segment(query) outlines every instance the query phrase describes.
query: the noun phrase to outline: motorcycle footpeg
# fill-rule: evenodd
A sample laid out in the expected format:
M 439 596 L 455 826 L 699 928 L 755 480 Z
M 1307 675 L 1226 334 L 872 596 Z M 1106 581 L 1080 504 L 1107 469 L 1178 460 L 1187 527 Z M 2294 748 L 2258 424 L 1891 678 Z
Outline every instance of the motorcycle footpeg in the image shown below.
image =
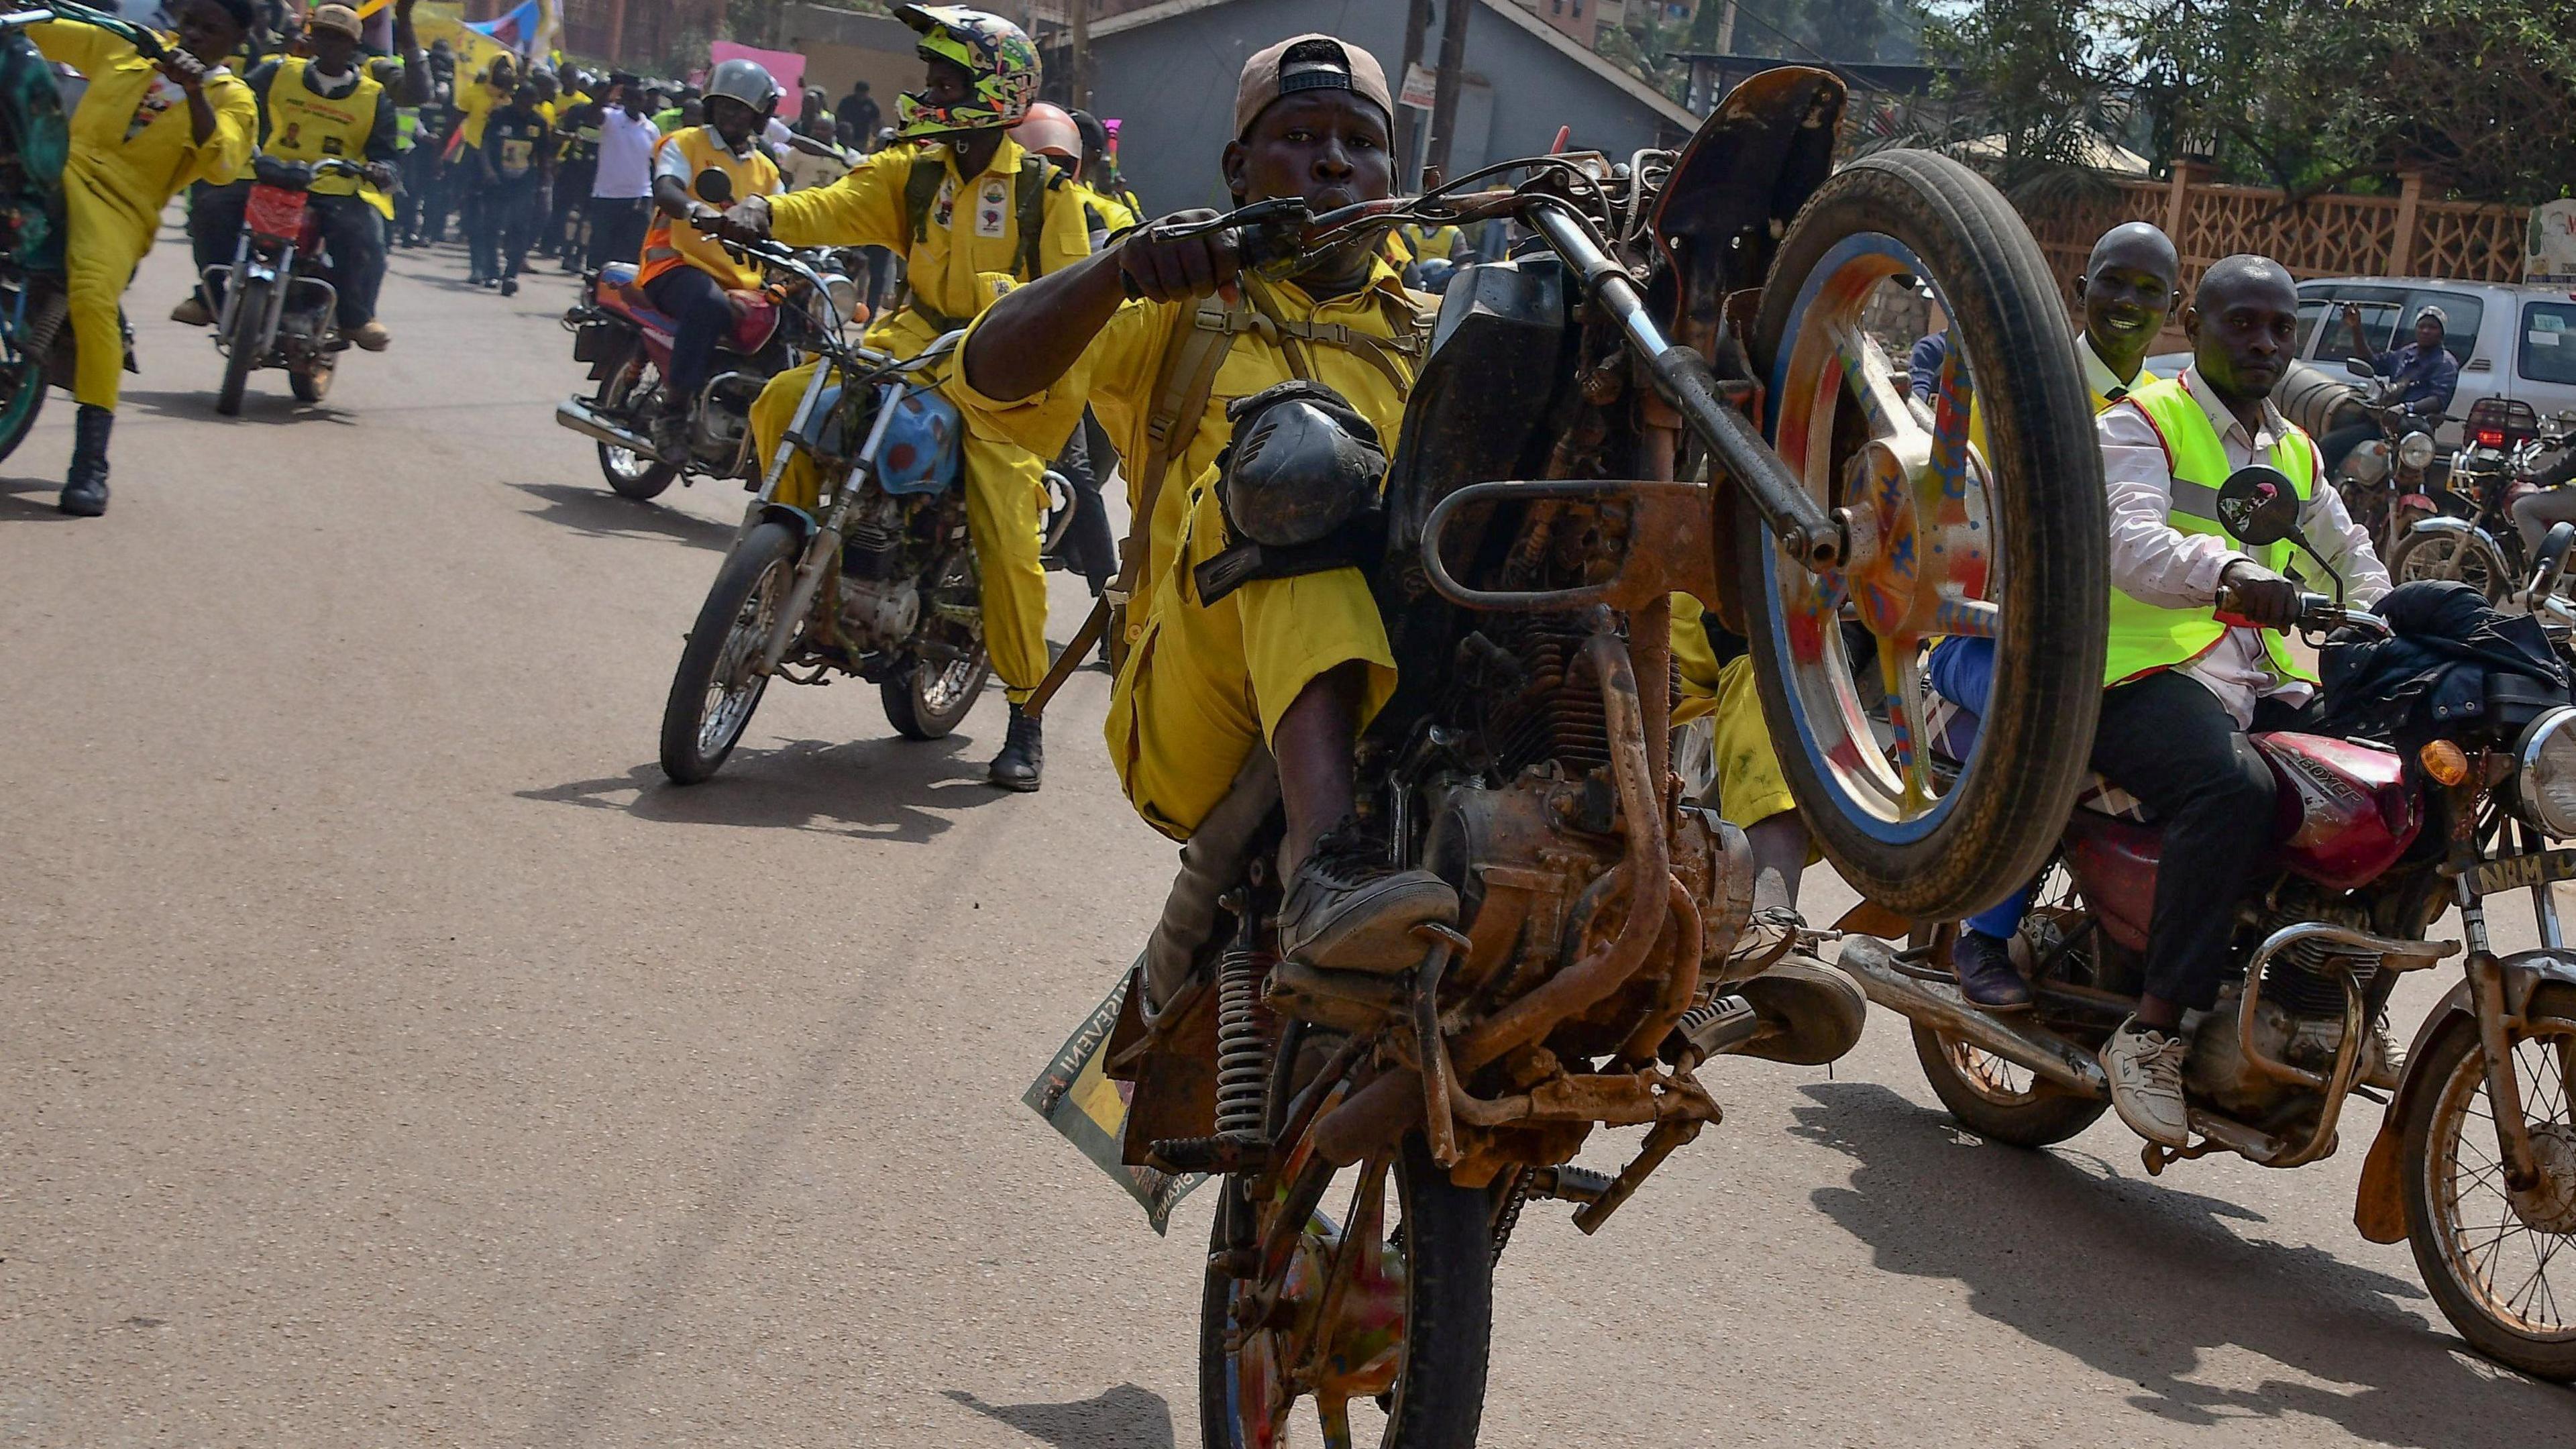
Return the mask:
M 1725 995 L 1690 1009 L 1678 1020 L 1659 1054 L 1664 1061 L 1676 1063 L 1705 1061 L 1748 1045 L 1765 1029 L 1762 1017 L 1750 1002 L 1738 995 Z
M 1610 1175 L 1571 1165 L 1536 1168 L 1532 1173 L 1526 1192 L 1530 1199 L 1567 1201 L 1587 1206 L 1598 1202 L 1610 1192 L 1615 1180 Z
M 1155 1140 L 1147 1151 L 1155 1166 L 1172 1173 L 1198 1173 L 1227 1175 L 1258 1170 L 1267 1164 L 1271 1145 L 1264 1139 L 1250 1134 L 1217 1134 L 1201 1137 Z

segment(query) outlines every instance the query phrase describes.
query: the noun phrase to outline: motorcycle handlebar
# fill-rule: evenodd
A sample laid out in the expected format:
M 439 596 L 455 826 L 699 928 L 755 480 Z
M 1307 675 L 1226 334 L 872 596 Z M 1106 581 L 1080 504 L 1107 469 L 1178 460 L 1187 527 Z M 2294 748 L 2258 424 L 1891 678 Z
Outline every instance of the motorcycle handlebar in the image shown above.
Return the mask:
M 2277 632 L 2330 633 L 2341 628 L 2355 628 L 2382 638 L 2393 637 L 2393 630 L 2384 619 L 2369 611 L 2348 609 L 2329 595 L 2302 591 L 2298 618 L 2290 628 Z M 2260 627 L 2242 613 L 2233 587 L 2221 586 L 2213 613 L 2222 621 L 2236 627 Z

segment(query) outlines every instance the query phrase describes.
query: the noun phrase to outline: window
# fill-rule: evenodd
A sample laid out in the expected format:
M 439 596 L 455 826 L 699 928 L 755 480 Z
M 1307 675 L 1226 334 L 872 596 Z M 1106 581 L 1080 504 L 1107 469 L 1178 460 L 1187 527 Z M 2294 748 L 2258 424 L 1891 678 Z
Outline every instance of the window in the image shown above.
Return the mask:
M 2314 294 L 2325 303 L 2322 314 L 2323 333 L 2312 355 L 2317 362 L 2331 369 L 2357 353 L 2367 358 L 2388 350 L 2407 297 L 2406 289 L 2390 287 L 2339 286 Z M 2345 317 L 2346 303 L 2360 308 L 2362 327 L 2358 338 Z M 2304 318 L 2309 295 L 2303 294 L 2301 310 Z
M 2516 367 L 2521 377 L 2530 381 L 2561 384 L 2576 384 L 2576 303 L 2529 303 L 2523 309 Z
M 2406 330 L 2399 338 L 2399 344 L 2412 341 L 2412 326 L 2417 317 L 2426 306 L 2439 306 L 2445 314 L 2444 347 L 2463 368 L 2469 364 L 2475 349 L 2483 319 L 2484 302 L 2474 294 L 2419 289 L 2410 292 L 2405 312 Z
M 2296 351 L 2300 357 L 2312 357 L 2316 355 L 2313 348 L 2318 328 L 2332 309 L 2329 302 L 2322 294 L 2303 294 L 2297 310 L 2298 321 Z

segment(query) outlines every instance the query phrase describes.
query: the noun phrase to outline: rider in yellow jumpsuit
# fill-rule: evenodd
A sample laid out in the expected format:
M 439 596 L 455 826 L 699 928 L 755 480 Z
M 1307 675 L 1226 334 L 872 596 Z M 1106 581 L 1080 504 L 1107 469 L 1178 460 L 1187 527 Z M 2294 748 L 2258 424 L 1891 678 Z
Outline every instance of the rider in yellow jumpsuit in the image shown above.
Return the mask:
M 790 245 L 878 245 L 906 253 L 909 291 L 905 304 L 872 327 L 868 343 L 898 356 L 911 356 L 978 315 L 1008 283 L 1054 272 L 1090 253 L 1083 206 L 1062 176 L 1015 144 L 1002 129 L 1025 117 L 1040 84 L 1036 49 L 1016 25 L 963 7 L 906 5 L 897 14 L 923 36 L 919 49 L 930 70 L 925 91 L 900 98 L 901 135 L 934 143 L 881 150 L 833 185 L 739 204 L 726 219 L 738 233 L 765 234 Z M 970 424 L 963 441 L 968 518 L 980 572 L 985 643 L 1011 704 L 1008 735 L 987 776 L 998 787 L 1027 792 L 1039 788 L 1044 753 L 1038 721 L 1018 708 L 1047 672 L 1045 577 L 1039 536 L 1045 459 L 1062 449 L 1071 422 L 1038 448 Z M 811 378 L 811 364 L 773 378 L 749 416 L 764 468 L 773 457 Z M 808 460 L 800 454 L 782 477 L 776 498 L 809 507 L 818 495 Z
M 192 181 L 227 182 L 248 163 L 258 122 L 256 101 L 248 87 L 223 67 L 252 24 L 250 0 L 187 0 L 177 11 L 177 43 L 160 62 L 146 61 L 131 43 L 103 29 L 67 20 L 38 23 L 26 32 L 46 58 L 81 71 L 90 82 L 70 120 L 70 151 L 64 174 L 68 322 L 77 345 L 75 449 L 59 505 L 66 514 L 100 516 L 108 503 L 108 443 L 125 355 L 118 300 L 152 244 L 162 210 L 174 193 Z

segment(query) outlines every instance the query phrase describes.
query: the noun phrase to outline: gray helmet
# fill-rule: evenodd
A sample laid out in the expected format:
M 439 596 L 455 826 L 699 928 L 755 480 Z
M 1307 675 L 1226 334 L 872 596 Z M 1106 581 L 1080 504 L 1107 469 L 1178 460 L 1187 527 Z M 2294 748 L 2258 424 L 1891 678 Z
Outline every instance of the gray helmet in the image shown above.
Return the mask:
M 705 85 L 704 96 L 709 99 L 721 96 L 745 104 L 764 120 L 772 114 L 782 94 L 781 88 L 766 68 L 754 61 L 738 58 L 723 62 L 714 68 Z

